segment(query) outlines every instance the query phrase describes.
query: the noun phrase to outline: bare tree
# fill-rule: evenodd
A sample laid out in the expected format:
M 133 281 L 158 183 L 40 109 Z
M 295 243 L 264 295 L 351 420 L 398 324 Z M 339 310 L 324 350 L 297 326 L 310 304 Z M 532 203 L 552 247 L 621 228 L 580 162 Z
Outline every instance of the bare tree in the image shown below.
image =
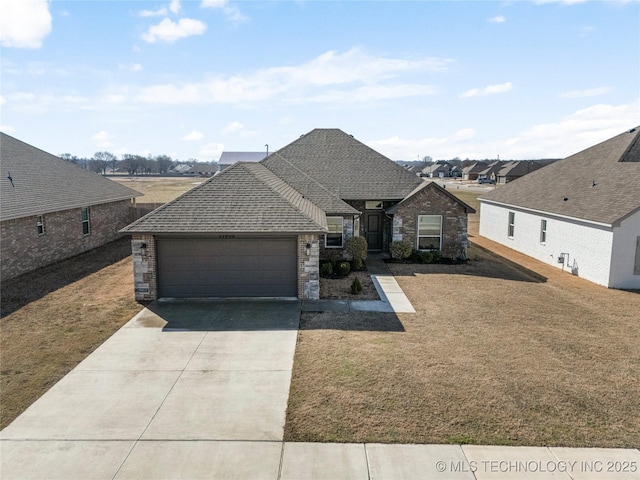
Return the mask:
M 117 157 L 113 154 L 106 151 L 96 152 L 90 162 L 90 168 L 98 173 L 106 174 L 108 168 L 111 164 L 112 168 L 112 172 L 115 168 L 115 162 L 117 161 Z

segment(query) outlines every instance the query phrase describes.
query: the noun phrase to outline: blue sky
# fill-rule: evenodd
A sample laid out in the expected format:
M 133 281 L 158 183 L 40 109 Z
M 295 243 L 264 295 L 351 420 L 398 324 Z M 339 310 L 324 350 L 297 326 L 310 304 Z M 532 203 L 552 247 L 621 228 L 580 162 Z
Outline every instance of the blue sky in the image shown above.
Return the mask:
M 434 158 L 546 158 L 567 156 L 640 124 L 640 2 L 634 0 L 601 2 L 573 0 L 519 1 L 343 1 L 234 1 L 216 0 L 123 1 L 3 0 L 1 7 L 1 131 L 55 154 L 68 153 L 89 157 L 102 149 L 117 154 L 167 154 L 179 159 L 217 160 L 222 151 L 257 151 L 280 148 L 314 128 L 339 128 L 393 159 L 414 160 L 428 155 Z

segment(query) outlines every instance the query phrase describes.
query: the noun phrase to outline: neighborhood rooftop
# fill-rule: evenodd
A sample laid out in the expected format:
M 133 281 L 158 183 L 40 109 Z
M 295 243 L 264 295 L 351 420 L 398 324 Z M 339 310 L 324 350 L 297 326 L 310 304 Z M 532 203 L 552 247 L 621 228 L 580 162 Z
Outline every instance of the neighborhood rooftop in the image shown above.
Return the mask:
M 0 159 L 2 178 L 0 220 L 7 220 L 98 204 L 107 203 L 138 197 L 141 193 L 121 185 L 102 176 L 79 167 L 3 133 L 0 133 Z
M 487 194 L 480 199 L 484 202 L 509 205 L 527 209 L 609 225 L 614 225 L 640 208 L 640 127 L 636 127 L 601 143 L 533 172 Z

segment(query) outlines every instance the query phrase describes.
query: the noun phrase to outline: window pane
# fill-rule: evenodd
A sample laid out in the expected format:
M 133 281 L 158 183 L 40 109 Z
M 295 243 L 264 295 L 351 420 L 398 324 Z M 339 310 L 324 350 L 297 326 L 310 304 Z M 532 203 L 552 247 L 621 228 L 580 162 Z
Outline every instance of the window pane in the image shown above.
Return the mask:
M 325 245 L 329 247 L 342 247 L 343 231 L 343 221 L 342 217 L 327 217 L 328 233 L 325 238 Z
M 440 250 L 440 237 L 420 237 L 418 245 L 419 250 Z
M 440 236 L 441 226 L 441 216 L 419 216 L 418 234 L 421 236 L 424 235 L 429 235 Z

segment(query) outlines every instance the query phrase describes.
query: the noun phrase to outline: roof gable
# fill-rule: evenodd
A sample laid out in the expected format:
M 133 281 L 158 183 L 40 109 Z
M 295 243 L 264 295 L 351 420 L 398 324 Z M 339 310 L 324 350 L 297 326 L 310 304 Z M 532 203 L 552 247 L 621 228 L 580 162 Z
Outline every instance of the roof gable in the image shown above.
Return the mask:
M 421 183 L 419 178 L 399 165 L 339 129 L 315 129 L 276 152 L 278 156 L 284 158 L 307 176 L 323 186 L 343 200 L 369 200 L 374 199 L 385 200 L 402 199 Z M 268 168 L 276 168 L 275 164 L 279 163 L 279 159 L 273 153 L 261 162 Z M 287 177 L 283 176 L 284 181 L 288 181 Z
M 640 128 L 635 128 L 566 158 L 541 168 L 507 184 L 481 197 L 480 201 L 498 203 L 610 225 L 614 224 L 640 208 Z
M 466 213 L 475 213 L 475 209 L 470 206 L 435 182 L 431 181 L 423 181 L 421 185 L 414 189 L 410 194 L 397 204 L 386 210 L 387 214 L 395 214 L 401 206 L 411 201 L 412 199 L 423 191 L 434 190 L 448 197 L 456 203 L 460 204 L 465 209 Z
M 147 233 L 151 232 L 178 233 L 314 233 L 326 231 L 326 217 L 322 210 L 260 164 L 240 162 L 231 166 L 212 178 L 152 212 L 122 230 L 128 233 Z
M 143 195 L 141 193 L 121 185 L 102 176 L 79 167 L 3 133 L 0 133 L 0 144 L 1 186 L 0 191 L 1 219 L 6 220 L 70 209 L 124 200 Z

